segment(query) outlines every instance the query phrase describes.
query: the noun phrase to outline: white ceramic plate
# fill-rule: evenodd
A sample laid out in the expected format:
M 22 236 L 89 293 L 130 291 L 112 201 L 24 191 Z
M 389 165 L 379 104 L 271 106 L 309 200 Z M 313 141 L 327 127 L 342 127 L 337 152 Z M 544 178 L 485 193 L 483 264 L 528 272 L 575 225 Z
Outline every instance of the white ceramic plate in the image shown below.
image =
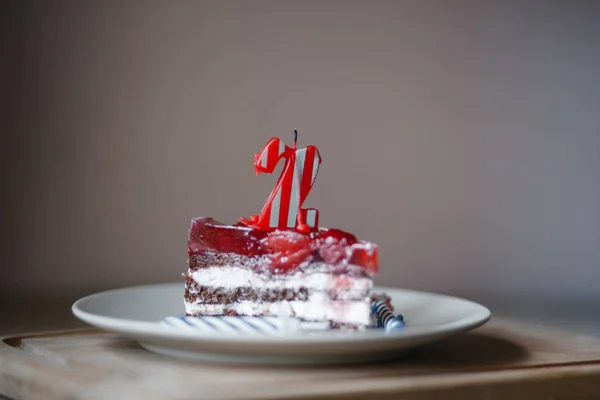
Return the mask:
M 387 332 L 381 329 L 370 329 L 360 332 L 298 332 L 275 336 L 248 335 L 242 334 L 230 335 L 171 329 L 160 322 L 170 316 L 180 316 L 185 313 L 183 305 L 183 283 L 131 287 L 107 291 L 82 298 L 73 304 L 72 310 L 78 318 L 97 327 L 133 338 L 148 350 L 166 355 L 234 362 L 305 364 L 368 362 L 396 358 L 408 350 L 453 334 L 470 330 L 483 324 L 490 318 L 490 311 L 482 305 L 463 299 L 430 293 L 382 287 L 375 287 L 373 293 L 385 293 L 392 298 L 392 303 L 396 311 L 404 316 L 407 327 L 397 332 Z

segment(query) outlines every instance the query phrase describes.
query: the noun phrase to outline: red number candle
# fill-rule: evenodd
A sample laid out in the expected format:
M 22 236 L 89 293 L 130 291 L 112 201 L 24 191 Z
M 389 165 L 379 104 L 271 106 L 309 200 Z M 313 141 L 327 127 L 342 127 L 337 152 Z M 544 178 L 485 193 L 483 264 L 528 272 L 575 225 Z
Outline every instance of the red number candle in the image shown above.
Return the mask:
M 255 156 L 254 167 L 257 174 L 264 173 L 271 174 L 280 160 L 284 158 L 285 162 L 281 175 L 259 215 L 254 215 L 240 221 L 246 225 L 264 230 L 269 230 L 295 228 L 297 231 L 305 233 L 318 228 L 318 210 L 310 208 L 305 210 L 301 208 L 315 181 L 321 160 L 318 149 L 314 146 L 310 145 L 300 149 L 296 149 L 297 137 L 297 131 L 293 130 L 295 134 L 293 147 L 288 147 L 278 138 L 271 138 L 259 153 Z

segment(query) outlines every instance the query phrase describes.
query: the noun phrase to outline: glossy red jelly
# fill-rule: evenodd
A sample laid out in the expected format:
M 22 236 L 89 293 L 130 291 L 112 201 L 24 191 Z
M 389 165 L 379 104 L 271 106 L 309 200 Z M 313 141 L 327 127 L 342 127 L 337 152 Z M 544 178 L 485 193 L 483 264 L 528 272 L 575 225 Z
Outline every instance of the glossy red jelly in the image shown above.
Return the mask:
M 357 240 L 355 236 L 347 232 L 335 229 L 326 229 L 322 228 L 317 232 L 306 234 L 300 233 L 293 229 L 287 230 L 265 231 L 241 225 L 225 225 L 211 218 L 196 218 L 191 221 L 188 244 L 188 251 L 190 255 L 199 255 L 209 251 L 220 253 L 232 253 L 249 257 L 263 257 L 268 260 L 271 267 L 279 272 L 285 273 L 293 270 L 305 262 L 322 262 L 333 265 L 344 265 L 353 264 L 362 267 L 366 272 L 376 273 L 378 269 L 377 255 L 378 251 L 378 245 Z

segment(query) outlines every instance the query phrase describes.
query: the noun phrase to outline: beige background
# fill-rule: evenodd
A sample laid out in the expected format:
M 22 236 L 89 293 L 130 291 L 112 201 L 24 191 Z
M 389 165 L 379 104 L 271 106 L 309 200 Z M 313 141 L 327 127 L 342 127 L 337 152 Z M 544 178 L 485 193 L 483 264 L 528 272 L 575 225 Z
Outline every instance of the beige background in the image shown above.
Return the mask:
M 600 2 L 532 1 L 437 1 L 181 1 L 17 2 L 4 6 L 3 38 L 9 46 L 3 61 L 5 126 L 2 145 L 3 221 L 1 288 L 4 292 L 89 290 L 178 279 L 185 268 L 188 219 L 197 215 L 213 216 L 227 222 L 260 210 L 277 177 L 253 175 L 252 158 L 270 136 L 278 135 L 290 142 L 294 126 L 300 130 L 300 144 L 317 144 L 324 160 L 315 186 L 305 206 L 318 207 L 323 225 L 348 229 L 381 245 L 379 283 L 468 295 L 512 297 L 536 296 L 593 301 L 600 296 Z

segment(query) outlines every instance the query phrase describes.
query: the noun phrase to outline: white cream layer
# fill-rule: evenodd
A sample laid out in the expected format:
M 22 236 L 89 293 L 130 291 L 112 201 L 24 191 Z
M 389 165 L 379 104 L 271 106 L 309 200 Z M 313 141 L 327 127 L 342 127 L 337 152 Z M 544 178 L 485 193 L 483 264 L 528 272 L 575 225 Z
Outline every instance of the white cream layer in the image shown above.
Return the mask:
M 368 298 L 351 302 L 330 300 L 325 293 L 315 292 L 305 301 L 285 301 L 269 303 L 260 303 L 245 301 L 226 305 L 222 304 L 201 304 L 185 302 L 186 313 L 193 315 L 223 315 L 227 311 L 233 311 L 241 315 L 269 315 L 273 316 L 290 315 L 307 321 L 323 321 L 328 320 L 347 324 L 366 325 L 370 324 L 370 302 Z
M 267 278 L 248 269 L 232 266 L 217 266 L 200 269 L 192 272 L 192 279 L 201 286 L 229 288 L 248 287 L 259 289 L 275 288 L 298 289 L 302 287 L 314 290 L 321 291 L 333 289 L 346 289 L 359 292 L 363 291 L 368 292 L 372 286 L 372 279 L 365 277 L 353 277 L 346 275 L 335 275 L 319 272 L 308 273 L 300 271 L 290 275 L 281 275 L 281 278 Z

